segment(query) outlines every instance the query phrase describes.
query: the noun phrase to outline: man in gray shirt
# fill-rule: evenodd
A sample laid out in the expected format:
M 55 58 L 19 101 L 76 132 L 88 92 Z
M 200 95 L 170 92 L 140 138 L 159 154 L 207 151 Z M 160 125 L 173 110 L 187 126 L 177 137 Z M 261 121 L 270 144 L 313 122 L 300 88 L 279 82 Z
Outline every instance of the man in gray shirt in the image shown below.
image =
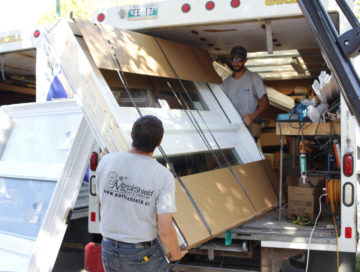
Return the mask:
M 160 145 L 164 133 L 162 122 L 154 116 L 148 115 L 138 119 L 133 125 L 131 136 L 133 140 L 132 147 L 129 151 L 110 153 L 102 158 L 96 170 L 97 192 L 100 199 L 100 212 L 101 216 L 100 231 L 103 236 L 102 247 L 102 258 L 105 271 L 120 271 L 124 272 L 157 271 L 163 272 L 167 271 L 167 264 L 164 258 L 160 247 L 156 240 L 158 231 L 162 242 L 169 251 L 171 262 L 181 259 L 186 252 L 180 250 L 175 229 L 172 223 L 172 213 L 176 212 L 175 197 L 175 183 L 174 178 L 168 169 L 152 158 L 155 148 Z
M 244 65 L 247 61 L 247 50 L 242 46 L 236 46 L 232 48 L 230 55 L 230 67 L 233 71 L 232 75 L 225 79 L 222 85 L 224 91 L 239 113 L 242 117 L 246 125 L 250 127 L 253 122 L 269 107 L 269 102 L 265 87 L 261 78 L 258 74 L 247 70 Z M 259 108 L 257 106 L 258 102 L 260 102 Z

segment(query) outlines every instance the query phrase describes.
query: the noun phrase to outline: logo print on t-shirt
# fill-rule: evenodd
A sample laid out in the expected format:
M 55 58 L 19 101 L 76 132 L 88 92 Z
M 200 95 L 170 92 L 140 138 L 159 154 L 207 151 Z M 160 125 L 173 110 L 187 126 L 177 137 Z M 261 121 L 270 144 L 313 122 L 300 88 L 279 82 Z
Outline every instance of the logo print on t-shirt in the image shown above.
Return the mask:
M 153 194 L 153 191 L 142 188 L 133 184 L 130 184 L 127 177 L 119 175 L 115 172 L 111 172 L 107 175 L 106 182 L 106 188 L 104 189 L 104 193 L 114 197 L 122 198 L 126 200 L 148 206 L 150 205 L 150 199 Z

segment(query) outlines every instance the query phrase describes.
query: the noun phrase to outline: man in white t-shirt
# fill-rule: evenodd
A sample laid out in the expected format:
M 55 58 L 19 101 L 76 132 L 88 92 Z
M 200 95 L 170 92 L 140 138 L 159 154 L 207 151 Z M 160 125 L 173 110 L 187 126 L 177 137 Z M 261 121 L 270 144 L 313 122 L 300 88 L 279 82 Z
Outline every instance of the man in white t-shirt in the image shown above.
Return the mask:
M 223 89 L 226 94 L 237 110 L 242 117 L 246 125 L 249 126 L 269 107 L 269 102 L 265 87 L 261 78 L 257 73 L 246 70 L 245 64 L 247 61 L 247 50 L 242 46 L 236 46 L 232 48 L 230 55 L 230 67 L 233 71 L 232 75 L 226 78 L 222 84 Z M 257 107 L 259 101 L 260 106 Z
M 101 217 L 100 230 L 103 236 L 102 247 L 102 258 L 105 271 L 139 272 L 144 271 L 167 271 L 167 264 L 164 258 L 160 247 L 156 240 L 158 232 L 164 246 L 170 251 L 170 261 L 177 261 L 185 255 L 187 251 L 181 251 L 178 244 L 177 235 L 172 222 L 172 213 L 176 212 L 174 178 L 168 169 L 152 158 L 155 148 L 160 145 L 164 133 L 162 122 L 155 116 L 148 115 L 140 118 L 134 123 L 131 134 L 133 141 L 131 150 L 124 152 L 109 153 L 102 158 L 96 171 L 97 179 L 97 193 L 100 199 L 100 213 Z

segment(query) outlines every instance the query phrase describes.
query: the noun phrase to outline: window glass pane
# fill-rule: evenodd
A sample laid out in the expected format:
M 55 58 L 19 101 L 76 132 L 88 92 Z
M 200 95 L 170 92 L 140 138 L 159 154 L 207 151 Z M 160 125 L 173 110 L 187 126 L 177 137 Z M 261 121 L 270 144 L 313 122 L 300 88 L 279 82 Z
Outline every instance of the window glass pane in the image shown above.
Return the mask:
M 206 104 L 202 98 L 194 83 L 190 81 L 182 81 L 183 85 L 188 93 L 190 97 L 190 99 L 177 79 L 169 79 L 152 77 L 151 80 L 156 88 L 158 95 L 158 101 L 162 104 L 165 100 L 171 109 L 181 109 L 185 108 L 203 110 L 209 110 Z M 174 95 L 172 91 L 168 85 L 168 82 L 177 95 Z M 179 103 L 178 98 L 181 101 Z
M 190 81 L 181 81 L 189 94 L 191 101 L 181 86 L 178 80 L 172 79 L 125 73 L 125 79 L 130 92 L 135 102 L 138 107 L 166 108 L 173 109 L 185 109 L 188 107 L 189 109 L 208 110 L 207 106 L 200 94 L 194 83 Z M 116 71 L 102 70 L 102 73 L 120 106 L 125 107 L 133 107 L 133 105 Z M 172 87 L 181 102 L 181 104 L 171 90 Z M 169 87 L 167 83 L 171 84 L 171 88 Z
M 8 141 L 0 160 L 3 164 L 5 162 L 28 163 L 40 163 L 53 164 L 64 163 L 67 157 L 80 124 L 81 117 L 81 113 L 70 113 L 66 115 L 61 114 L 30 116 L 18 118 L 14 118 L 14 125 L 9 136 Z
M 138 107 L 145 107 L 160 108 L 160 105 L 157 100 L 154 96 L 154 92 L 150 89 L 136 89 L 132 88 L 130 92 L 134 100 L 134 101 Z M 117 88 L 118 89 L 112 89 L 113 94 L 119 105 L 123 107 L 133 107 L 133 103 L 125 90 Z
M 0 178 L 0 232 L 3 233 L 24 237 L 28 239 L 35 240 L 40 228 L 49 204 L 51 197 L 56 185 L 55 182 L 40 181 L 32 180 L 20 179 Z
M 204 152 L 200 153 L 191 154 L 169 157 L 169 159 L 172 164 L 178 176 L 185 176 L 199 173 L 216 169 L 218 169 L 217 164 L 211 152 Z M 241 160 L 237 155 L 234 149 L 227 149 L 222 151 L 223 153 L 230 164 L 230 165 L 234 165 L 241 164 Z M 220 151 L 214 149 L 214 152 L 221 164 L 221 168 L 227 167 L 227 164 Z M 161 158 L 156 159 L 162 164 L 166 165 L 165 159 Z

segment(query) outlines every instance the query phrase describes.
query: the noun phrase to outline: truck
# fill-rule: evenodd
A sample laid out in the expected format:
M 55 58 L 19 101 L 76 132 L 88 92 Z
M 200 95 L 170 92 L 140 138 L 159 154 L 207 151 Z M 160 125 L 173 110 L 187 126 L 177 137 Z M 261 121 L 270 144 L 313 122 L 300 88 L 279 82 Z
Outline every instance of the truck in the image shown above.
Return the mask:
M 355 271 L 355 256 L 358 244 L 357 209 L 357 186 L 359 163 L 359 135 L 358 78 L 352 64 L 358 51 L 355 32 L 358 24 L 345 4 L 352 5 L 351 1 L 339 1 L 340 7 L 330 1 L 295 1 L 227 1 L 165 1 L 143 5 L 110 8 L 97 12 L 92 23 L 82 20 L 60 20 L 50 28 L 1 34 L 0 45 L 2 81 L 1 86 L 2 105 L 34 101 L 34 103 L 1 106 L 1 158 L 0 162 L 1 192 L 1 270 L 10 271 L 47 271 L 52 270 L 67 227 L 80 228 L 76 220 L 89 225 L 89 232 L 97 233 L 100 217 L 94 184 L 98 150 L 107 147 L 111 152 L 129 149 L 131 125 L 140 114 L 155 114 L 163 120 L 166 133 L 162 147 L 153 156 L 173 168 L 182 181 L 188 176 L 205 173 L 209 179 L 214 171 L 259 163 L 258 169 L 268 169 L 264 162 L 265 157 L 220 86 L 220 76 L 214 72 L 212 60 L 216 60 L 217 69 L 223 71 L 231 47 L 240 43 L 249 49 L 248 68 L 258 72 L 268 86 L 284 92 L 268 91 L 274 114 L 286 111 L 295 106 L 284 93 L 304 94 L 304 89 L 311 89 L 314 81 L 322 70 L 331 73 L 340 88 L 339 103 L 333 115 L 341 116 L 336 133 L 336 121 L 328 122 L 328 130 L 322 134 L 318 131 L 321 123 L 316 124 L 316 132 L 303 138 L 315 138 L 320 148 L 338 139 L 338 156 L 329 156 L 329 169 L 305 172 L 310 179 L 317 175 L 340 180 L 339 211 L 323 216 L 315 227 L 288 223 L 285 193 L 285 173 L 292 172 L 299 174 L 298 137 L 303 131 L 297 125 L 292 155 L 284 159 L 284 136 L 281 130 L 286 123 L 277 122 L 279 154 L 278 185 L 272 182 L 269 192 L 271 200 L 265 214 L 257 215 L 235 226 L 224 234 L 206 238 L 204 243 L 196 244 L 181 262 L 170 266 L 173 271 L 278 271 L 283 260 L 291 258 L 289 264 L 298 265 L 310 271 Z M 89 193 L 89 206 L 79 204 L 80 188 Z M 246 190 L 252 203 L 260 190 L 252 194 Z M 214 224 L 225 221 L 225 217 L 218 217 Z M 340 167 L 334 166 L 335 157 L 339 160 Z M 89 178 L 83 181 L 88 168 Z M 248 182 L 241 178 L 240 185 Z M 278 198 L 273 200 L 274 190 Z M 88 207 L 89 215 L 83 215 Z

